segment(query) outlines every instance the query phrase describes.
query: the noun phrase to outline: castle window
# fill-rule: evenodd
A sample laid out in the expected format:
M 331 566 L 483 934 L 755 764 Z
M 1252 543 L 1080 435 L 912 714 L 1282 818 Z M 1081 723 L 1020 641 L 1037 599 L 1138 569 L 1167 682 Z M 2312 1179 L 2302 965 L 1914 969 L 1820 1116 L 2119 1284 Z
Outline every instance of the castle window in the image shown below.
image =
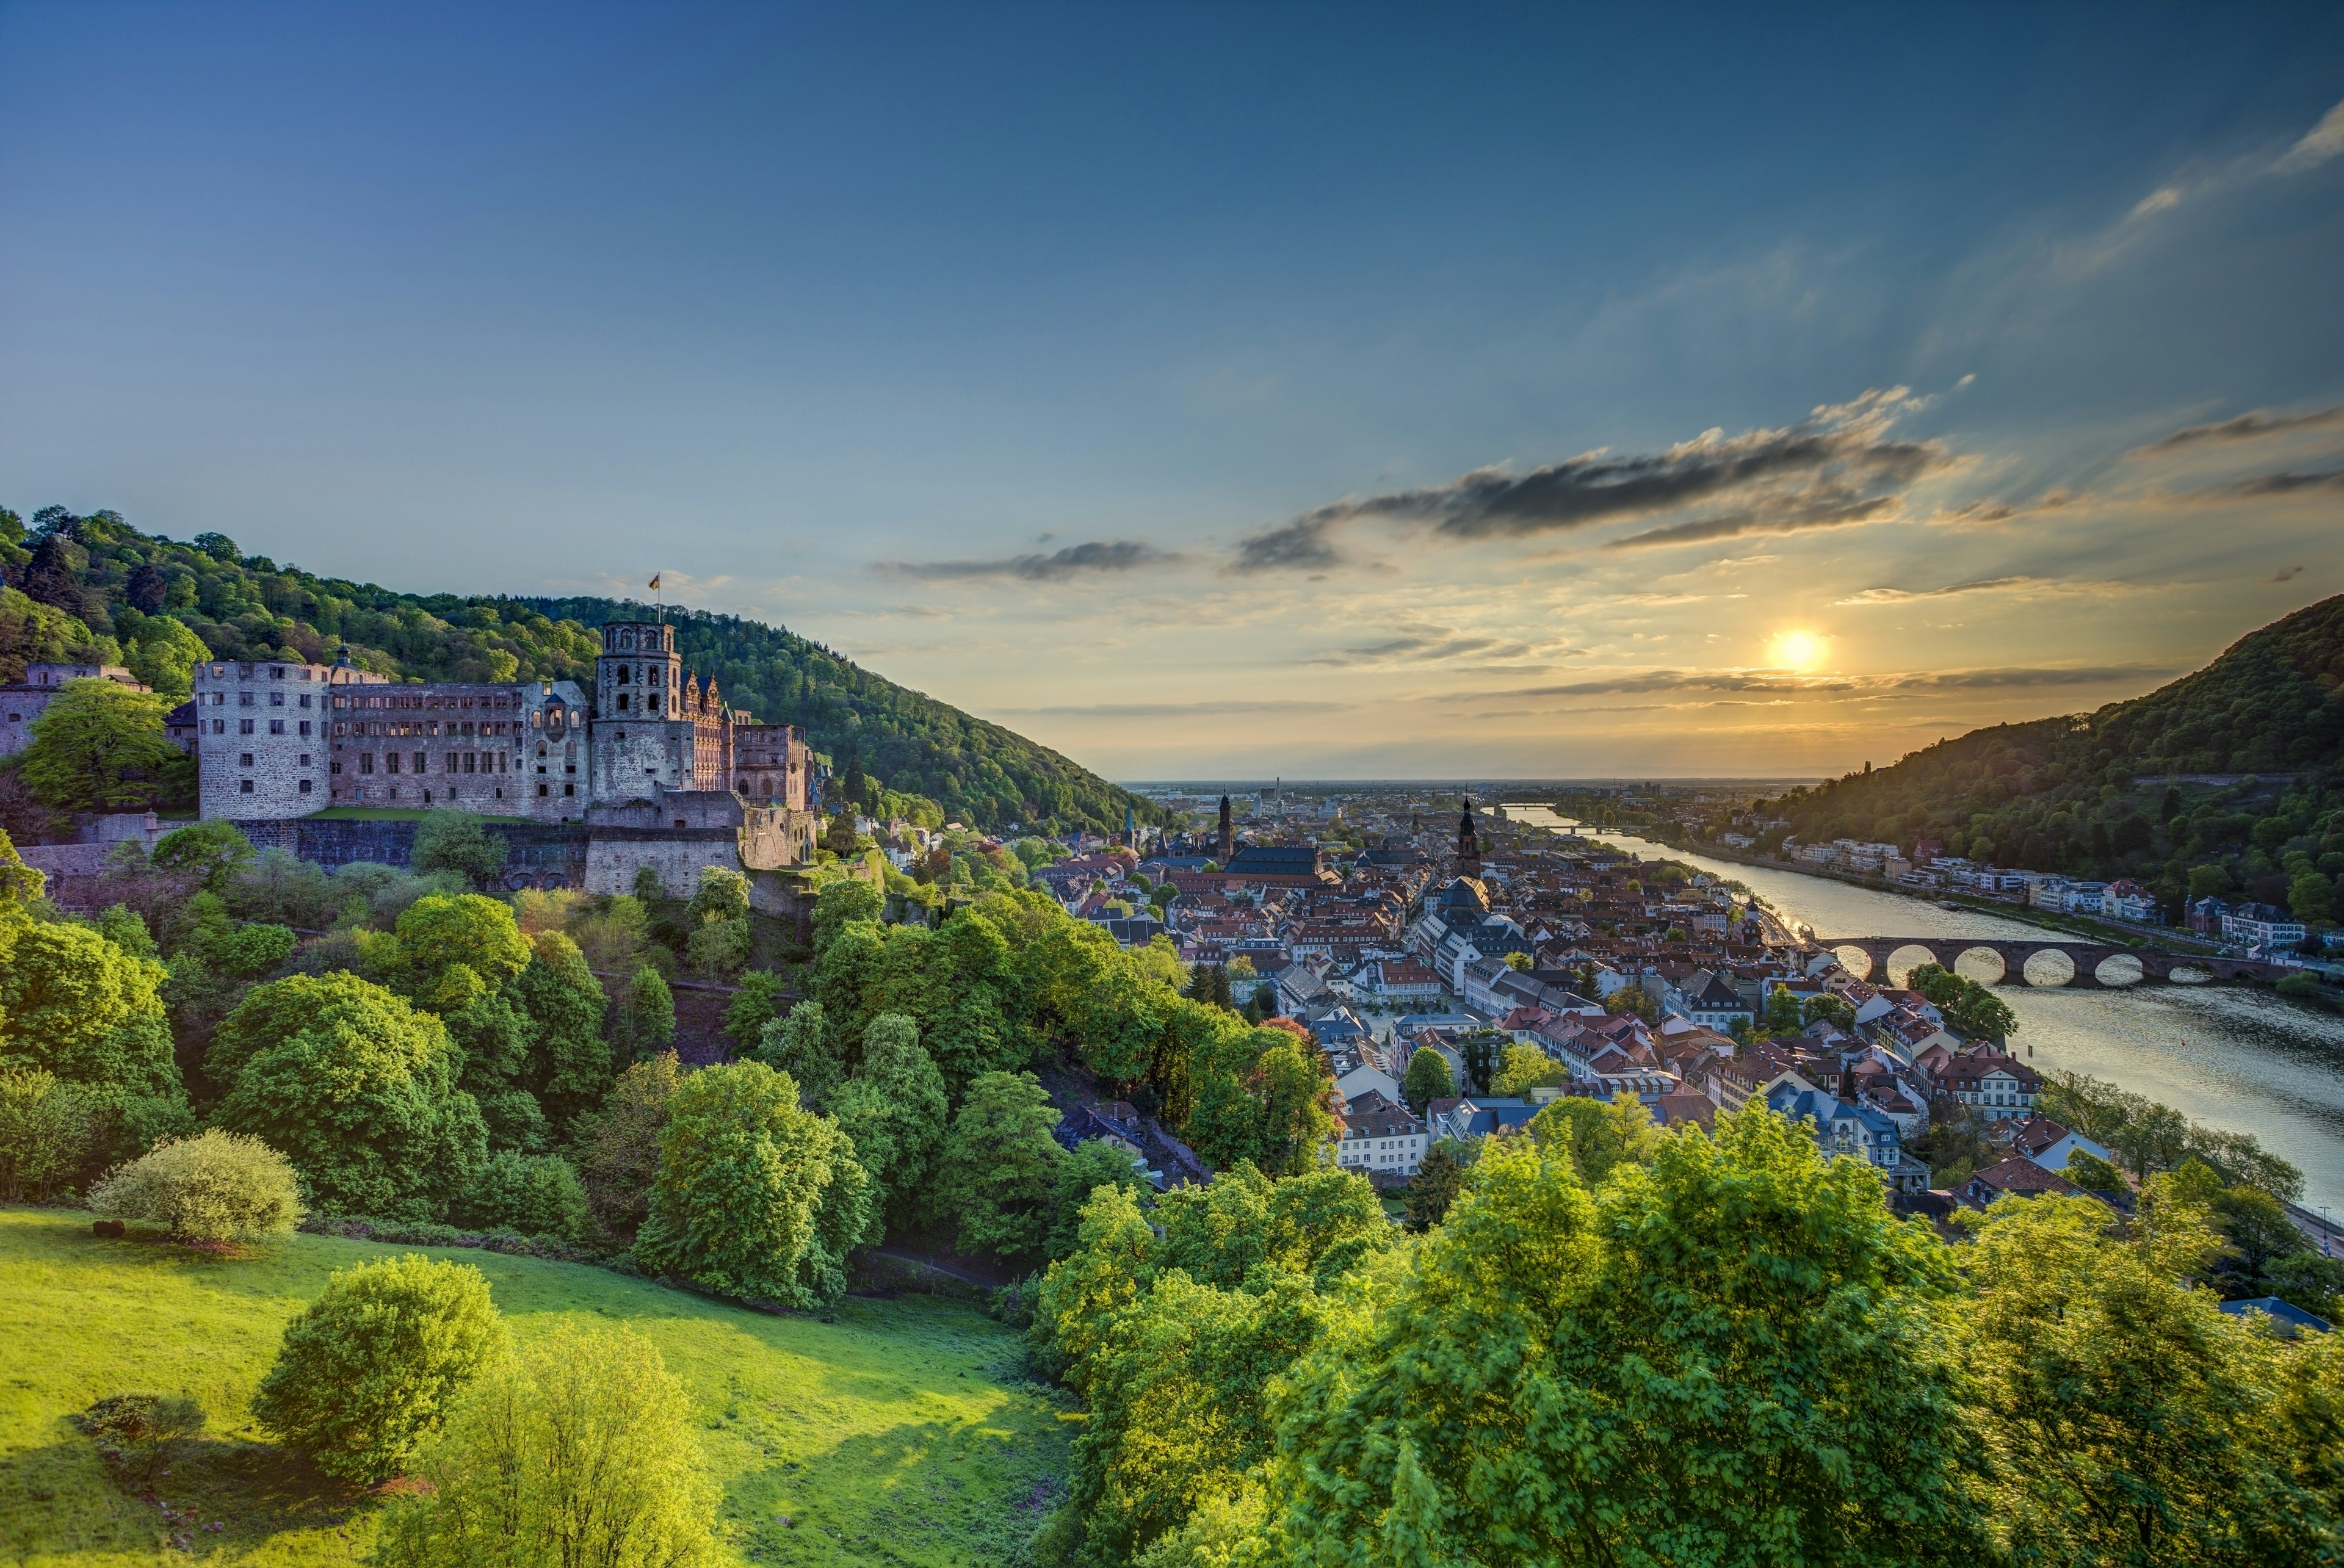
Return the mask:
M 285 705 L 285 694 L 280 692 L 273 692 L 269 693 L 270 699 L 269 705 L 273 707 L 281 707 Z
M 269 723 L 269 733 L 273 735 L 281 735 L 286 733 L 285 721 L 278 719 L 272 719 Z
M 298 781 L 297 788 L 299 794 L 311 794 L 313 786 L 311 780 L 305 778 Z
M 255 733 L 255 721 L 251 719 L 241 719 L 239 723 L 239 733 L 246 734 Z
M 239 754 L 239 765 L 246 767 L 254 766 L 254 754 Z
M 547 797 L 550 794 L 550 787 L 548 784 L 541 782 L 538 786 L 537 793 L 540 797 Z
M 247 779 L 240 781 L 240 794 L 248 794 L 255 793 L 254 781 Z
M 393 750 L 385 754 L 385 772 L 395 774 L 400 771 L 401 755 Z

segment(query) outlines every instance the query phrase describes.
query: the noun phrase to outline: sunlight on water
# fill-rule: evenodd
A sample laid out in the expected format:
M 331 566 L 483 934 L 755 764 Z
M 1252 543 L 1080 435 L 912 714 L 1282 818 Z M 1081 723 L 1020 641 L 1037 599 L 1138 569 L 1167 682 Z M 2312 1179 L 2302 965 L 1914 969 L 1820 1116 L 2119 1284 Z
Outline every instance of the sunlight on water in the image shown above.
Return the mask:
M 1996 990 L 2021 1019 L 2011 1048 L 2036 1068 L 2082 1071 L 2167 1103 L 2197 1121 L 2252 1134 L 2306 1172 L 2305 1205 L 2344 1207 L 2344 1021 L 2250 986 L 2145 985 L 2127 990 L 2059 990 L 2006 984 Z M 1826 938 L 1893 936 L 1931 938 L 2041 936 L 2040 929 L 2006 917 L 1939 908 L 1931 901 L 1868 890 L 1825 878 L 1735 865 L 1617 835 L 1585 833 L 1585 836 L 1652 856 L 1669 858 L 1747 885 L 1780 914 Z M 1568 824 L 1541 807 L 1508 805 L 1508 816 L 1517 822 L 1552 828 Z

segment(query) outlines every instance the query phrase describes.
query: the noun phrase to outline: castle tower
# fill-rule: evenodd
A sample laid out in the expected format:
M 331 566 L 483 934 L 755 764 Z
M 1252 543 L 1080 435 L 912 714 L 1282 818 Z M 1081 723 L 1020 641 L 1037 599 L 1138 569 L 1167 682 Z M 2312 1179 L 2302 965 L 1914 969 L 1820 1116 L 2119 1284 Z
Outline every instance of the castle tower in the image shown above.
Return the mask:
M 1457 874 L 1460 876 L 1480 879 L 1482 869 L 1470 800 L 1466 797 L 1460 817 L 1456 854 Z
M 1233 856 L 1235 847 L 1231 800 L 1225 794 L 1219 800 L 1217 840 L 1217 860 L 1225 869 Z
M 651 797 L 653 784 L 669 790 L 695 789 L 698 766 L 697 716 L 685 703 L 684 676 L 672 627 L 658 622 L 620 622 L 603 624 L 591 724 L 591 787 L 597 802 L 617 803 Z

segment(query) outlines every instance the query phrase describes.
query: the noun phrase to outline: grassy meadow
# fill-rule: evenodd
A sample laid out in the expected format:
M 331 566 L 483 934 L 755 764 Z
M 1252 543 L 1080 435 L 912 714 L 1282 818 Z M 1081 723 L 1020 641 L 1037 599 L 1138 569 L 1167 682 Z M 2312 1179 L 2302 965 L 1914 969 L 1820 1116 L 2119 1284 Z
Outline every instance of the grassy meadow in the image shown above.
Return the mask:
M 591 1268 L 469 1250 L 401 1248 L 303 1235 L 225 1260 L 146 1239 L 102 1240 L 76 1211 L 0 1208 L 0 1563 L 92 1567 L 196 1561 L 293 1568 L 360 1562 L 373 1528 L 373 1499 L 340 1487 L 266 1442 L 251 1424 L 247 1402 L 275 1356 L 283 1324 L 319 1292 L 332 1270 L 406 1249 L 450 1258 L 480 1268 L 511 1332 L 524 1339 L 564 1319 L 624 1323 L 651 1339 L 691 1391 L 711 1472 L 723 1489 L 720 1534 L 738 1562 L 767 1563 L 985 1565 L 1018 1563 L 1059 1484 L 1066 1432 L 1050 1393 L 1023 1381 L 1016 1336 L 971 1308 L 923 1297 L 842 1301 L 833 1321 L 763 1316 Z M 149 1489 L 116 1477 L 67 1418 L 108 1393 L 191 1393 L 207 1410 L 205 1434 L 181 1444 Z

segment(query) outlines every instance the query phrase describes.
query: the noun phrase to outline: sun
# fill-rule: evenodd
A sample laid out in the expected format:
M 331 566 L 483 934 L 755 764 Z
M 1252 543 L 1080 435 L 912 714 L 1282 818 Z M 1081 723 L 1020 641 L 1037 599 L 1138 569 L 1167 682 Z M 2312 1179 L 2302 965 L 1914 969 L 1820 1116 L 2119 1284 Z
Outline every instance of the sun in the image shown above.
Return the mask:
M 1777 662 L 1782 665 L 1797 669 L 1808 668 L 1819 661 L 1824 653 L 1824 640 L 1813 633 L 1794 631 L 1781 633 L 1773 640 Z

